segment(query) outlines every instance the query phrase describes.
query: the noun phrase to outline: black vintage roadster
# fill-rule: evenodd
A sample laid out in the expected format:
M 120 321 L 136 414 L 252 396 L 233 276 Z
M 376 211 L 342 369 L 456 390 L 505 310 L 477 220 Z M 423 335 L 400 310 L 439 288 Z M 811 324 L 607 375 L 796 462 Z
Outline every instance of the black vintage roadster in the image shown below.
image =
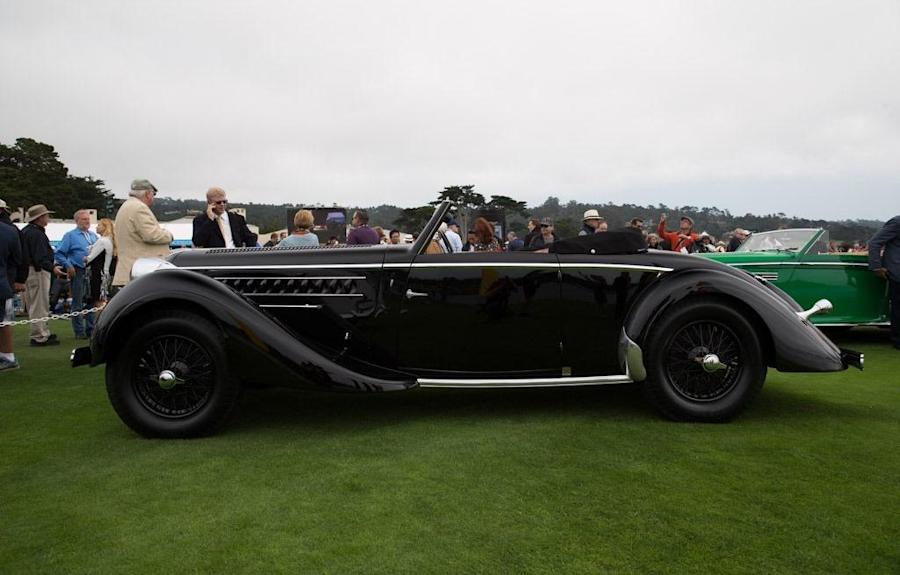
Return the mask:
M 837 348 L 806 318 L 829 307 L 826 300 L 806 312 L 780 290 L 746 273 L 706 259 L 645 249 L 627 230 L 558 243 L 548 252 L 429 254 L 426 249 L 450 206 L 442 203 L 414 245 L 331 248 L 258 248 L 193 250 L 174 253 L 165 261 L 139 261 L 132 272 L 136 278 L 107 305 L 96 327 L 89 348 L 74 350 L 73 365 L 106 363 L 106 385 L 113 408 L 130 428 L 145 436 L 184 437 L 210 433 L 222 424 L 233 410 L 242 386 L 277 383 L 352 392 L 404 391 L 419 387 L 468 388 L 547 387 L 639 383 L 649 401 L 664 415 L 675 420 L 722 421 L 736 416 L 762 387 L 769 365 L 783 371 L 839 371 L 850 365 L 862 368 L 862 355 Z

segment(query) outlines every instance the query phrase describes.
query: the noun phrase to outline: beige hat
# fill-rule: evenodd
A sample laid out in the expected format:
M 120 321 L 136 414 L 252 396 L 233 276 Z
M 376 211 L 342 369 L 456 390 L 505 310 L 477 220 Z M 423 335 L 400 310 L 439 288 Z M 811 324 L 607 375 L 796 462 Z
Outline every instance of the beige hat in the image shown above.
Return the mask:
M 28 208 L 25 219 L 29 223 L 42 216 L 46 214 L 54 214 L 55 212 L 47 210 L 46 206 L 42 204 L 38 204 Z
M 599 212 L 595 209 L 590 209 L 585 211 L 583 217 L 583 221 L 592 220 L 600 220 L 604 219 L 599 215 Z
M 134 179 L 131 184 L 131 190 L 134 191 L 145 190 L 152 191 L 155 193 L 157 192 L 157 188 L 147 179 Z
M 5 201 L 1 199 L 0 200 L 0 210 L 3 210 L 10 211 Z

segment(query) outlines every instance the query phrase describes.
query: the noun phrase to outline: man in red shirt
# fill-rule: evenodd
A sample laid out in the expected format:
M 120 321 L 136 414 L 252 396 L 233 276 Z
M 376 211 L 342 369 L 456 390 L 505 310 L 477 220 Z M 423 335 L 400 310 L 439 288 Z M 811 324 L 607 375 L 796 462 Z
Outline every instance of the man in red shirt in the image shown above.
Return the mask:
M 662 214 L 659 221 L 657 233 L 658 236 L 667 240 L 670 246 L 671 251 L 688 253 L 693 251 L 693 243 L 698 240 L 698 234 L 693 231 L 693 220 L 687 216 L 680 217 L 679 232 L 670 232 L 666 230 L 666 215 Z

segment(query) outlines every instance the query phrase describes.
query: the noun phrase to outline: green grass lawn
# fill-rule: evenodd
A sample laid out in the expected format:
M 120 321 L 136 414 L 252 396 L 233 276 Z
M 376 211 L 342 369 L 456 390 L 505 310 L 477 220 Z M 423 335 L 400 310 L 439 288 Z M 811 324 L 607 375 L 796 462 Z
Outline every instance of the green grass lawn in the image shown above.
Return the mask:
M 900 557 L 900 353 L 889 347 L 885 331 L 854 330 L 840 344 L 866 352 L 866 370 L 827 374 L 782 374 L 772 371 L 760 397 L 738 421 L 720 425 L 678 424 L 659 419 L 644 402 L 636 386 L 549 390 L 459 391 L 423 390 L 394 395 L 352 396 L 273 390 L 247 392 L 236 419 L 216 437 L 186 441 L 145 440 L 133 434 L 116 417 L 105 396 L 102 368 L 68 368 L 68 352 L 75 344 L 68 326 L 55 322 L 64 344 L 54 348 L 28 348 L 26 331 L 17 327 L 16 344 L 22 370 L 0 375 L 0 573 L 49 572 L 257 572 L 374 572 L 899 573 Z

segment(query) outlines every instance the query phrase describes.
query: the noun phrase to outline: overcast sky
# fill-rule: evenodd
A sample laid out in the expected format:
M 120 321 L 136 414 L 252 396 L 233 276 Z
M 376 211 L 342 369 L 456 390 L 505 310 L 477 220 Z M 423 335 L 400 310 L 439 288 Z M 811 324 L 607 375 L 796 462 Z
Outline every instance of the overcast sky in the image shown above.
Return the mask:
M 10 144 L 19 136 L 52 143 L 73 174 L 101 178 L 122 198 L 132 177 L 149 177 L 165 196 L 201 198 L 209 185 L 222 185 L 233 201 L 415 206 L 431 201 L 444 185 L 473 184 L 483 195 L 503 194 L 538 205 L 551 195 L 567 201 L 719 206 L 736 214 L 781 212 L 808 217 L 885 219 L 900 212 L 900 1 L 692 1 L 416 1 L 178 2 L 0 0 L 0 142 Z

